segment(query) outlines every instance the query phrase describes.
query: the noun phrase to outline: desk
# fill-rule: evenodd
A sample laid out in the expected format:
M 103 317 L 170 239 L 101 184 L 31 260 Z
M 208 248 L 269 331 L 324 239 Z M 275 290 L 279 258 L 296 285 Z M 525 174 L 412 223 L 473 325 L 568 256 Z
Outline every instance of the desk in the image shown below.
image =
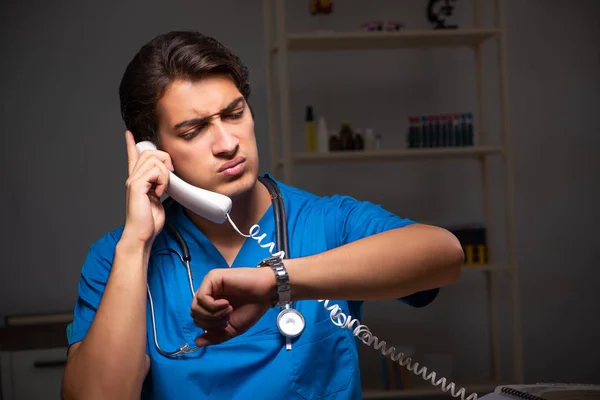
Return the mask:
M 66 334 L 67 321 L 62 322 L 35 324 L 35 323 L 17 326 L 8 326 L 0 328 L 0 400 L 31 400 L 42 399 L 47 400 L 60 399 L 60 391 L 66 358 L 67 343 Z

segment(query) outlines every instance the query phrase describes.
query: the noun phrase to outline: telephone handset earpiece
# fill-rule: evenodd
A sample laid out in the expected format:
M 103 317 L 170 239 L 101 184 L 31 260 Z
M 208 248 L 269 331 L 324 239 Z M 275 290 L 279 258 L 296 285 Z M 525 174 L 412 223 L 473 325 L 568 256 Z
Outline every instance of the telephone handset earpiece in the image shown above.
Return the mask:
M 168 195 L 180 204 L 195 213 L 215 223 L 221 223 L 225 222 L 232 207 L 232 202 L 230 198 L 224 195 L 193 186 L 183 180 L 170 171 L 169 185 L 166 191 Z M 139 154 L 146 150 L 156 150 L 156 146 L 151 141 L 144 141 L 136 144 L 136 148 Z

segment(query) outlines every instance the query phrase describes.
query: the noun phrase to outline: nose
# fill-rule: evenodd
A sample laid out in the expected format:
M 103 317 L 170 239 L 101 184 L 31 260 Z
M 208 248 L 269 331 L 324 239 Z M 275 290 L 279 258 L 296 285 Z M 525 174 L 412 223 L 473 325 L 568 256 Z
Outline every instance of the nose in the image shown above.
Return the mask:
M 239 144 L 239 139 L 229 131 L 223 122 L 219 119 L 213 122 L 213 136 L 214 134 L 213 148 L 212 150 L 214 155 L 219 156 L 229 156 L 234 155 L 237 151 Z

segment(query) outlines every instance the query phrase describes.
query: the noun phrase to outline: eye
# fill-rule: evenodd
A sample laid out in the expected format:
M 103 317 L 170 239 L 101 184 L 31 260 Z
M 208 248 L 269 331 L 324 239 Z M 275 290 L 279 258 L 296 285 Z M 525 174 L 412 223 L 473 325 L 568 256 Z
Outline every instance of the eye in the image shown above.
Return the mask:
M 194 131 L 181 135 L 182 138 L 186 140 L 190 140 L 191 139 L 198 134 L 198 130 L 194 130 Z
M 196 136 L 198 134 L 205 128 L 203 127 L 199 127 L 201 128 L 197 128 L 183 134 L 180 136 L 185 140 L 190 140 Z
M 226 115 L 225 117 L 224 115 L 224 119 L 230 120 L 234 120 L 239 119 L 243 116 L 244 110 L 243 108 L 242 110 L 236 113 Z

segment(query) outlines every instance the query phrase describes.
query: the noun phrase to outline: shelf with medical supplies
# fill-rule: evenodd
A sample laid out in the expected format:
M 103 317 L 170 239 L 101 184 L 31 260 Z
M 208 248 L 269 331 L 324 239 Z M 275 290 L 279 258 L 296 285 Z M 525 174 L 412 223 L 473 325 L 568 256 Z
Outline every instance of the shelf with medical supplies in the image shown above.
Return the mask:
M 447 148 L 428 148 L 408 149 L 404 148 L 394 149 L 361 150 L 345 151 L 317 152 L 304 152 L 292 153 L 291 159 L 293 163 L 298 164 L 342 163 L 343 162 L 382 162 L 421 159 L 467 158 L 478 158 L 489 155 L 503 154 L 503 148 L 498 146 L 471 146 L 473 147 Z
M 458 29 L 456 30 L 411 30 L 366 32 L 362 31 L 298 34 L 286 35 L 287 51 L 330 51 L 353 50 L 418 48 L 455 47 L 469 47 L 476 46 L 498 35 L 498 29 Z M 277 47 L 272 50 L 276 51 Z

